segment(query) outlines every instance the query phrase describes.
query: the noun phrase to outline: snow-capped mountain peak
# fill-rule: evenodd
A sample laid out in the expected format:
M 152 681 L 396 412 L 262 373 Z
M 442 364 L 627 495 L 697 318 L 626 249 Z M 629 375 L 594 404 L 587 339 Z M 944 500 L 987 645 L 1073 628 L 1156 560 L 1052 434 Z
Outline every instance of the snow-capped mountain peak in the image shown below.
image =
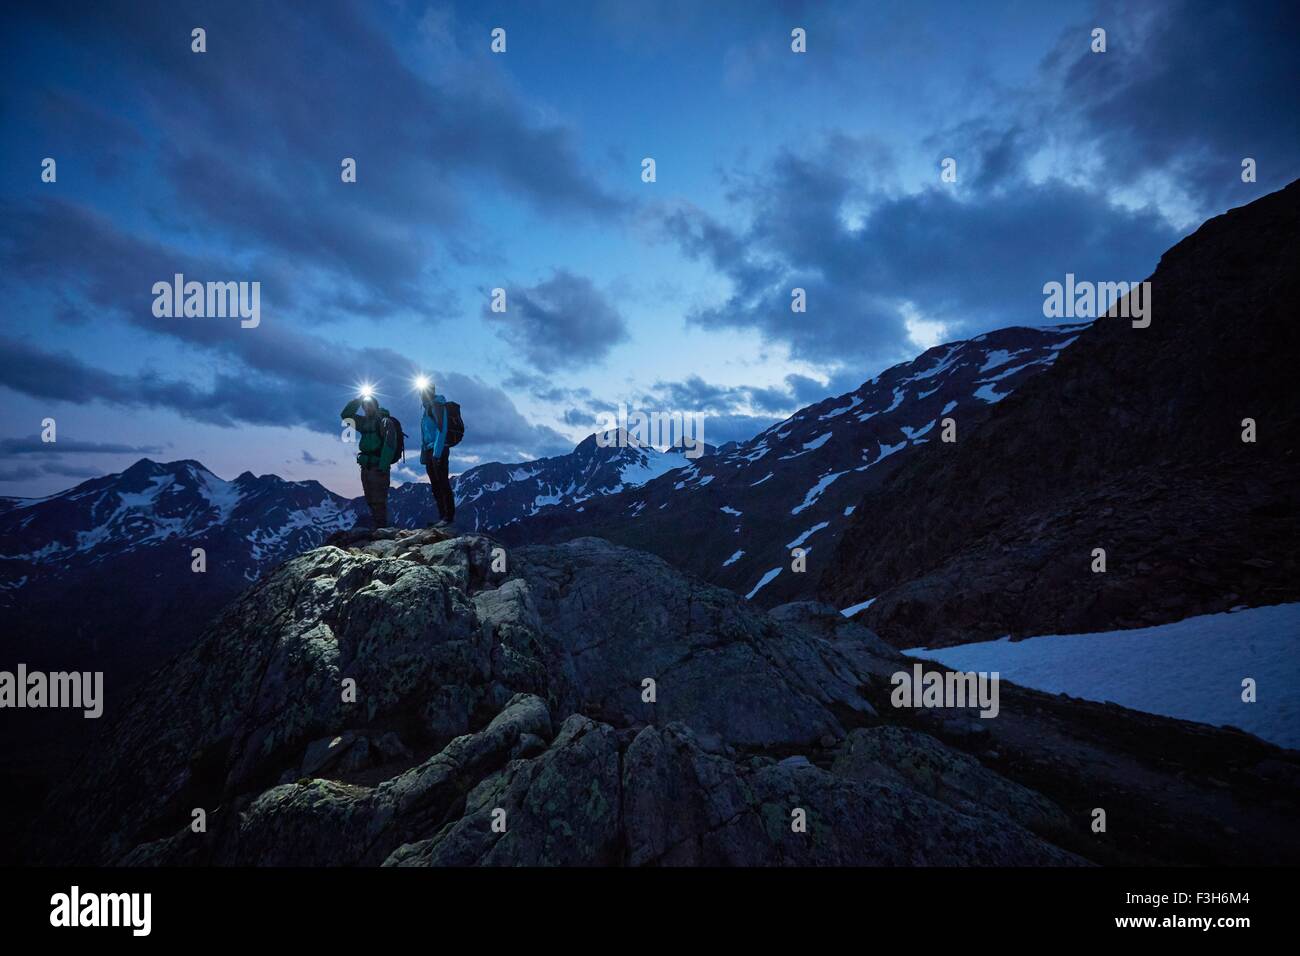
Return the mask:
M 494 529 L 517 522 L 550 507 L 577 507 L 591 499 L 614 495 L 635 488 L 692 463 L 679 448 L 663 451 L 640 444 L 626 432 L 608 432 L 598 441 L 594 433 L 579 443 L 571 453 L 514 464 L 488 463 L 469 470 L 454 478 L 458 524 L 475 529 Z M 399 496 L 429 495 L 428 489 L 398 489 Z
M 231 481 L 223 480 L 196 461 L 157 462 L 143 458 L 120 473 L 88 481 L 66 491 L 40 499 L 10 499 L 14 505 L 0 514 L 0 569 L 13 570 L 25 564 L 45 566 L 49 573 L 66 573 L 162 545 L 202 547 L 217 541 L 224 545 L 227 559 L 236 555 L 243 578 L 252 579 L 269 564 L 318 543 L 330 533 L 355 524 L 353 504 L 315 482 L 287 482 L 275 476 L 254 477 L 248 472 Z M 273 549 L 250 547 L 250 542 L 277 539 L 284 546 Z

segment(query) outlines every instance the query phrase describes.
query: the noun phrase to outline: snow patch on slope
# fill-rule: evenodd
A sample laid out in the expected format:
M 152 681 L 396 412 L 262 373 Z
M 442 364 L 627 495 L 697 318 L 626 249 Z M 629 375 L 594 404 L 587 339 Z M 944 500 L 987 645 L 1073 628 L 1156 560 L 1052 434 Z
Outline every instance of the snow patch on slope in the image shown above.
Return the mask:
M 877 598 L 873 597 L 862 602 L 843 609 L 839 612 L 845 617 L 851 617 L 871 606 Z
M 795 515 L 813 505 L 818 499 L 827 487 L 839 477 L 848 472 L 830 472 L 821 478 L 806 494 L 801 504 L 792 509 L 790 514 Z
M 987 403 L 991 404 L 996 403 L 1008 396 L 1010 392 L 999 393 L 992 385 L 983 385 L 973 393 L 974 397 L 978 398 Z
M 928 658 L 962 671 L 998 671 L 1003 678 L 1029 688 L 1099 701 L 1111 701 L 1133 709 L 1210 724 L 1235 726 L 1284 747 L 1300 748 L 1300 699 L 1292 690 L 1300 685 L 1300 602 L 1195 617 L 1168 624 L 1127 630 L 1059 636 L 1043 636 L 1012 642 L 1008 638 L 935 650 L 913 649 L 904 652 L 911 656 Z M 1258 702 L 1249 704 L 1241 701 L 1241 679 L 1255 677 L 1259 688 Z
M 752 599 L 756 593 L 782 572 L 783 568 L 779 566 L 767 572 L 763 576 L 750 592 L 745 597 L 746 601 Z
M 807 530 L 803 532 L 790 542 L 785 545 L 786 549 L 789 550 L 800 546 L 813 534 L 829 525 L 829 521 L 822 521 Z

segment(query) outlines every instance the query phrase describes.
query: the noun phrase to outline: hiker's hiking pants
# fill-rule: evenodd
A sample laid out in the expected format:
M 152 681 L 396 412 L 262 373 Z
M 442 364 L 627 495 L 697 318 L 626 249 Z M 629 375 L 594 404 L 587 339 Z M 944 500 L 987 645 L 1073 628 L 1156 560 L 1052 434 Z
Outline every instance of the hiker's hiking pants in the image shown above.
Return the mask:
M 370 511 L 374 528 L 389 527 L 387 508 L 390 474 L 388 469 L 362 467 L 361 472 L 361 480 L 365 499 Z
M 426 464 L 426 470 L 430 481 L 432 492 L 439 514 L 440 518 L 449 522 L 454 519 L 455 507 L 453 492 L 449 477 L 449 448 L 444 448 L 440 456 Z

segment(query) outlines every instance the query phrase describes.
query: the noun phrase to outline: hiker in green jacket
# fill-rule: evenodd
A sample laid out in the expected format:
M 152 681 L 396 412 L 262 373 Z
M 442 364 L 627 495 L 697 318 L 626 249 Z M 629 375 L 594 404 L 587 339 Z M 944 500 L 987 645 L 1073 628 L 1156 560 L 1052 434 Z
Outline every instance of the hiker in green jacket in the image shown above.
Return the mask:
M 396 449 L 397 443 L 388 424 L 392 421 L 387 409 L 380 406 L 369 388 L 365 388 L 359 397 L 352 400 L 342 409 L 341 418 L 350 423 L 359 436 L 359 451 L 356 457 L 360 470 L 364 496 L 370 511 L 374 529 L 388 527 L 387 501 L 390 484 L 390 468 L 397 456 Z

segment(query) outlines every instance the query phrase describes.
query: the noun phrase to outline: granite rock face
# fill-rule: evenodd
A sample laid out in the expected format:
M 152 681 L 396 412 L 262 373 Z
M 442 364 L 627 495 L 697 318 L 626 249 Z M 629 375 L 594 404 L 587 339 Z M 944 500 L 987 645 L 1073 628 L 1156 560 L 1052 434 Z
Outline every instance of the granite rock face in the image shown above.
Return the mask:
M 642 553 L 591 538 L 507 553 L 482 535 L 450 536 L 431 530 L 349 534 L 286 563 L 230 606 L 194 647 L 158 670 L 102 734 L 34 829 L 33 856 L 48 862 L 141 865 L 1074 865 L 1115 862 L 1296 861 L 1298 756 L 1242 734 L 1004 687 L 999 717 L 983 721 L 970 710 L 901 711 L 890 704 L 890 675 L 912 665 L 870 631 L 825 605 L 805 602 L 764 611 Z M 1107 835 L 1092 834 L 1090 808 L 1101 805 L 1116 819 Z

